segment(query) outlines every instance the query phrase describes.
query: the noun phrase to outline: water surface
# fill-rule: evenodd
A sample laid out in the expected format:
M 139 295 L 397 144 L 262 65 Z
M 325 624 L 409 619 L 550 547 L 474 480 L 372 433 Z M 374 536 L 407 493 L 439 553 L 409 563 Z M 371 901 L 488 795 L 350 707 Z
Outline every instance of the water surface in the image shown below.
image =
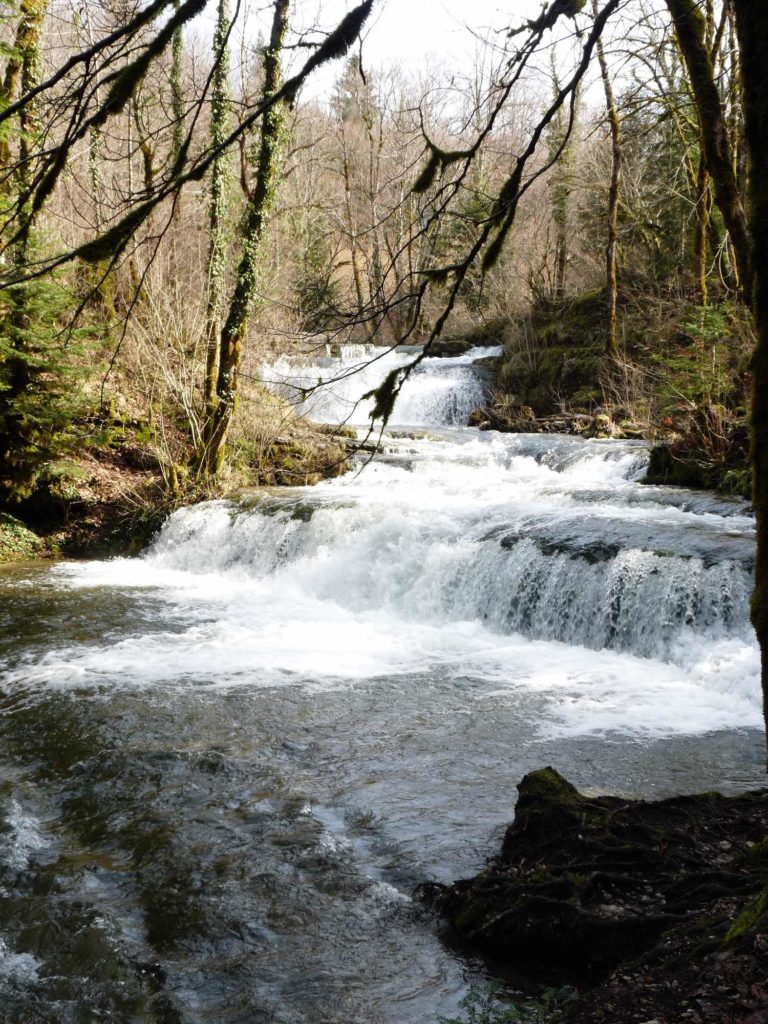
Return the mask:
M 389 434 L 382 455 L 359 472 L 310 488 L 272 490 L 177 511 L 143 558 L 5 569 L 0 575 L 0 655 L 4 672 L 0 798 L 0 1020 L 66 1023 L 72 1021 L 413 1024 L 454 1012 L 479 968 L 442 943 L 437 923 L 410 899 L 414 884 L 473 873 L 494 850 L 513 809 L 516 782 L 530 768 L 551 763 L 584 788 L 652 797 L 712 787 L 731 793 L 763 783 L 758 658 L 747 610 L 754 549 L 754 523 L 745 504 L 712 495 L 641 485 L 647 454 L 644 444 L 482 433 L 458 426 L 483 390 L 470 356 L 457 360 L 428 360 L 404 391 L 397 425 L 429 426 L 429 436 Z M 362 353 L 351 351 L 317 369 L 345 381 L 314 413 L 329 420 L 366 415 L 354 401 L 404 355 L 390 354 L 356 386 L 342 374 Z

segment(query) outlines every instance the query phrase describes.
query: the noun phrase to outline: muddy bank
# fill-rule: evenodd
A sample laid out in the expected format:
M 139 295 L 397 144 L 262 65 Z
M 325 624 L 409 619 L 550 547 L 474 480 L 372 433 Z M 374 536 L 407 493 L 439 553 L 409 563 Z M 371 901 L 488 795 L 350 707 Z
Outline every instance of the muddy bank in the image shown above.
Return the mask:
M 568 1024 L 637 1024 L 641 1022 L 754 1024 L 768 1017 L 768 789 L 732 798 L 713 793 L 651 802 L 582 795 L 550 767 L 527 775 L 520 784 L 515 820 L 506 833 L 500 853 L 479 875 L 447 886 L 426 887 L 425 893 L 449 923 L 454 938 L 485 957 L 496 973 L 526 980 L 528 988 L 575 985 L 580 995 L 564 1015 Z

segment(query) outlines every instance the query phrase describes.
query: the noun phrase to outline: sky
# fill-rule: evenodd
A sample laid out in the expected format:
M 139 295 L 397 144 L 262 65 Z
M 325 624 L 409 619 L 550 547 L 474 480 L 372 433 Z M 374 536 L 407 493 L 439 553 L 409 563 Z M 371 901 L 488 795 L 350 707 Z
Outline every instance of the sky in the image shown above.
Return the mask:
M 541 13 L 544 0 L 375 0 L 374 10 L 363 31 L 363 66 L 375 70 L 397 65 L 411 78 L 422 80 L 436 69 L 462 74 L 470 70 L 480 45 L 479 39 L 493 39 L 496 30 L 522 24 L 525 20 Z M 328 31 L 336 27 L 346 12 L 356 6 L 359 0 L 294 0 L 291 22 L 295 29 L 315 27 Z M 240 0 L 246 13 L 246 39 L 268 38 L 272 11 L 271 0 Z M 327 101 L 343 66 L 342 61 L 335 61 L 315 72 L 302 91 L 304 99 Z M 287 61 L 288 74 L 298 69 L 309 54 L 307 49 L 290 50 Z M 212 33 L 216 7 L 214 0 L 210 0 L 201 21 L 204 37 Z M 314 40 L 321 38 L 316 30 L 308 36 Z
M 509 0 L 505 3 L 498 0 L 378 0 L 363 33 L 363 62 L 373 68 L 396 65 L 415 75 L 431 67 L 466 69 L 477 46 L 475 35 L 487 36 L 493 27 L 515 24 L 527 17 L 534 16 L 541 11 L 541 0 Z M 337 24 L 346 12 L 355 5 L 354 0 L 300 0 L 305 18 L 318 21 L 329 28 Z M 339 73 L 337 66 L 322 70 L 306 91 L 314 96 L 322 94 Z
M 371 54 L 373 63 L 400 62 L 413 66 L 429 57 L 433 59 L 465 57 L 474 50 L 473 31 L 483 34 L 490 27 L 513 23 L 538 11 L 541 5 L 535 0 L 514 0 L 505 4 L 494 0 L 385 0 L 380 0 L 367 32 L 365 46 Z

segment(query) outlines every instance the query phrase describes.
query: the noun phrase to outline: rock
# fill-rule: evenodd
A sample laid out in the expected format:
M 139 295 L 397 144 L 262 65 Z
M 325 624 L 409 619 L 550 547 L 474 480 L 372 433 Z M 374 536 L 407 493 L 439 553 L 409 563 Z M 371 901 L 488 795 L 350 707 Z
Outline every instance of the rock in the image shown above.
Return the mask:
M 612 418 L 606 413 L 598 412 L 593 417 L 590 423 L 584 432 L 584 436 L 592 438 L 612 438 L 614 435 L 614 428 Z
M 583 795 L 551 766 L 526 775 L 519 785 L 515 819 L 506 831 L 499 856 L 475 877 L 424 889 L 465 947 L 479 951 L 501 970 L 512 970 L 533 984 L 590 986 L 605 980 L 602 1001 L 584 1002 L 584 1012 L 569 1011 L 565 1021 L 586 1024 L 605 1019 L 594 1011 L 618 998 L 615 985 L 635 991 L 634 1000 L 626 999 L 626 1014 L 610 1018 L 614 1024 L 637 1022 L 643 1009 L 669 1016 L 662 992 L 673 992 L 676 1006 L 710 979 L 722 987 L 737 952 L 740 964 L 747 955 L 753 959 L 750 977 L 760 975 L 760 937 L 768 931 L 768 888 L 761 892 L 762 855 L 753 848 L 745 855 L 746 842 L 762 837 L 768 829 L 768 791 L 728 798 L 713 793 L 652 802 Z M 691 964 L 683 985 L 677 982 L 681 956 Z M 722 968 L 712 966 L 718 953 L 730 953 Z M 655 984 L 660 962 L 665 965 L 659 985 Z M 700 970 L 705 954 L 709 957 L 707 971 Z M 722 997 L 707 990 L 707 999 Z
M 0 562 L 28 560 L 43 557 L 48 554 L 44 540 L 18 520 L 8 514 L 0 512 Z
M 446 338 L 433 340 L 428 352 L 429 357 L 451 357 L 463 355 L 473 347 L 473 342 L 466 338 Z
M 620 432 L 620 436 L 627 439 L 638 440 L 645 440 L 648 436 L 648 427 L 630 420 L 619 419 L 618 422 L 618 428 Z

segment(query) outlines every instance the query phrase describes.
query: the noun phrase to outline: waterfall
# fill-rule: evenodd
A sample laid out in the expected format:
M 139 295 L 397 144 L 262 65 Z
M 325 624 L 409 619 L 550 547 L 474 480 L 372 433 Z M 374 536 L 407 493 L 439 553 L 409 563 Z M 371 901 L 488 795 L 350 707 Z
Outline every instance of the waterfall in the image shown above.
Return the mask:
M 426 675 L 429 679 L 458 675 L 551 696 L 550 721 L 569 721 L 568 729 L 612 728 L 703 731 L 760 722 L 759 658 L 748 614 L 754 555 L 754 522 L 745 503 L 701 492 L 642 485 L 649 449 L 644 442 L 587 440 L 564 436 L 500 434 L 456 426 L 482 394 L 482 359 L 493 351 L 477 349 L 458 359 L 425 359 L 403 389 L 393 419 L 431 427 L 429 434 L 387 433 L 375 459 L 314 487 L 259 490 L 238 500 L 206 502 L 174 513 L 141 559 L 59 567 L 53 576 L 69 588 L 117 587 L 131 593 L 143 590 L 169 609 L 159 619 L 173 625 L 100 647 L 48 652 L 34 670 L 36 679 L 77 682 L 106 678 L 156 683 L 205 678 L 211 683 L 279 686 L 295 678 L 310 687 L 336 685 L 336 681 Z M 350 347 L 300 368 L 307 384 L 311 373 L 329 382 L 301 406 L 328 421 L 367 418 L 361 396 L 414 353 L 392 350 L 382 356 L 370 347 Z
M 147 559 L 161 569 L 234 574 L 237 578 L 292 581 L 321 601 L 332 600 L 351 611 L 365 607 L 441 623 L 477 619 L 496 631 L 667 660 L 674 659 L 682 638 L 747 636 L 753 550 L 750 520 L 736 534 L 733 517 L 696 516 L 674 509 L 650 519 L 646 508 L 624 501 L 609 514 L 578 493 L 579 464 L 593 486 L 601 478 L 617 498 L 630 498 L 633 487 L 624 474 L 637 472 L 638 449 L 583 444 L 561 457 L 559 470 L 529 456 L 485 460 L 485 474 L 464 460 L 471 455 L 466 446 L 447 446 L 445 460 L 419 460 L 412 444 L 391 443 L 402 459 L 374 467 L 382 502 L 373 503 L 369 481 L 324 485 L 298 497 L 265 496 L 251 505 L 216 502 L 181 510 L 170 518 Z M 473 498 L 486 489 L 496 500 L 473 509 Z M 473 494 L 461 482 L 477 474 Z
M 373 401 L 362 397 L 377 387 L 392 370 L 404 367 L 414 359 L 415 351 L 400 348 L 388 349 L 367 345 L 340 345 L 338 357 L 316 355 L 293 357 L 285 356 L 262 369 L 263 379 L 277 391 L 296 403 L 298 410 L 318 422 L 367 424 L 373 407 Z M 426 358 L 410 374 L 396 403 L 390 424 L 416 427 L 446 425 L 465 426 L 472 410 L 483 402 L 485 393 L 482 377 L 476 366 L 481 360 L 499 355 L 499 347 L 477 347 L 463 356 L 448 358 Z
M 418 880 L 467 877 L 510 813 L 515 783 L 533 767 L 552 763 L 585 787 L 643 796 L 763 785 L 764 763 L 759 653 L 748 617 L 756 537 L 748 505 L 713 494 L 641 484 L 650 453 L 643 442 L 478 431 L 461 424 L 482 395 L 482 349 L 459 359 L 425 359 L 403 389 L 394 413 L 396 422 L 430 429 L 386 431 L 375 458 L 360 458 L 344 476 L 310 487 L 270 488 L 177 510 L 138 559 L 11 566 L 0 577 L 5 600 L 0 634 L 2 778 L 0 789 L 0 882 L 7 897 L 0 941 L 0 1001 L 14 1021 L 91 1019 L 96 1004 L 108 1015 L 170 1013 L 178 1020 L 417 1023 L 459 1015 L 467 968 L 409 903 Z M 366 432 L 369 406 L 358 399 L 414 354 L 348 347 L 299 366 L 307 385 L 319 376 L 330 383 L 300 405 L 330 422 L 350 417 Z M 274 388 L 295 384 L 296 362 L 270 368 Z

